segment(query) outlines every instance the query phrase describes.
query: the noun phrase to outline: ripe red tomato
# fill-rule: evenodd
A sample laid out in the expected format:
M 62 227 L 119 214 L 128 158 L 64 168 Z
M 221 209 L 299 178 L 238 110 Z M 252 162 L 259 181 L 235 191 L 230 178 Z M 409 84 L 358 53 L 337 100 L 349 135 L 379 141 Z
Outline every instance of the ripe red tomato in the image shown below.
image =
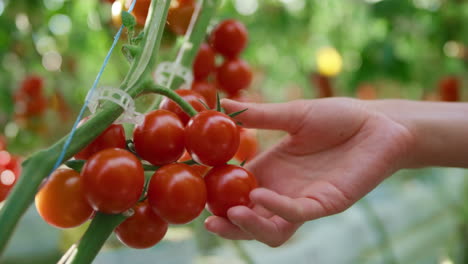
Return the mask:
M 180 158 L 184 151 L 184 126 L 176 114 L 166 110 L 156 110 L 146 114 L 143 124 L 136 127 L 133 134 L 135 147 L 136 152 L 144 159 L 157 166 L 168 164 L 176 161 Z
M 90 157 L 83 168 L 81 174 L 83 181 L 84 192 L 87 199 L 91 206 L 96 210 L 104 213 L 111 214 L 121 213 L 133 207 L 140 197 L 142 193 L 145 179 L 142 165 L 138 159 L 131 153 L 125 150 L 116 148 L 102 150 Z
M 216 74 L 216 78 L 217 82 L 221 89 L 230 95 L 233 95 L 239 92 L 240 90 L 245 89 L 249 86 L 252 80 L 252 72 L 249 65 L 244 61 L 240 59 L 233 59 L 231 60 L 225 60 L 223 64 L 219 67 Z
M 460 84 L 459 80 L 455 77 L 451 76 L 442 79 L 439 83 L 439 90 L 440 98 L 442 101 L 453 102 L 460 101 Z
M 126 143 L 125 132 L 123 126 L 119 124 L 111 124 L 106 130 L 89 144 L 83 149 L 75 155 L 75 159 L 86 160 L 96 153 L 105 149 L 112 148 L 117 148 L 126 149 Z M 80 125 L 87 121 L 90 118 L 85 118 L 78 124 Z
M 258 150 L 258 143 L 256 135 L 256 130 L 254 129 L 249 129 L 241 128 L 240 131 L 240 142 L 239 147 L 235 155 L 234 156 L 235 159 L 241 162 L 246 161 L 250 161 L 257 154 Z
M 196 92 L 203 96 L 207 105 L 210 109 L 214 109 L 216 107 L 217 99 L 217 91 L 215 85 L 206 81 L 193 81 L 191 89 Z
M 250 206 L 251 204 L 249 196 L 250 192 L 257 187 L 257 181 L 253 174 L 240 166 L 230 165 L 222 165 L 224 166 L 215 167 L 210 170 L 204 178 L 207 190 L 207 202 L 208 208 L 214 215 L 226 217 L 228 209 L 234 206 L 242 205 L 246 206 Z
M 209 166 L 216 166 L 224 164 L 232 158 L 238 149 L 240 137 L 238 128 L 235 122 L 228 116 L 222 113 L 212 110 L 206 110 L 192 117 L 185 129 L 185 142 L 187 150 L 196 162 Z
M 13 187 L 17 180 L 20 175 L 21 171 L 20 159 L 16 157 L 11 155 L 6 151 L 0 151 L 0 202 L 6 199 L 6 198 Z
M 247 43 L 248 39 L 248 34 L 247 30 L 244 25 L 240 22 L 232 19 L 228 19 L 223 21 L 215 27 L 210 36 L 210 43 L 215 50 L 223 56 L 229 58 L 236 58 L 244 49 Z
M 190 165 L 192 168 L 196 170 L 199 174 L 199 175 L 203 177 L 210 168 L 204 165 L 194 164 L 196 165 Z M 183 155 L 178 161 L 178 162 L 182 162 L 192 160 L 192 158 L 188 152 L 186 150 Z
M 206 188 L 202 177 L 192 168 L 188 165 L 181 163 L 173 163 L 162 167 L 155 172 L 150 181 L 148 189 L 148 201 L 154 212 L 156 213 L 169 223 L 174 224 L 182 224 L 187 223 L 194 219 L 201 213 L 205 206 L 206 202 Z
M 194 60 L 193 67 L 193 73 L 195 80 L 203 80 L 207 78 L 211 73 L 215 71 L 215 53 L 209 45 L 205 43 L 202 43 L 198 52 Z
M 202 95 L 201 95 L 195 91 L 186 89 L 176 89 L 175 92 L 194 107 L 195 110 L 199 112 L 206 110 L 204 106 L 200 101 L 200 100 L 206 103 Z M 164 98 L 160 105 L 160 109 L 168 110 L 176 114 L 180 119 L 185 126 L 189 122 L 190 116 L 182 110 L 178 104 L 168 98 Z
M 195 8 L 195 2 L 186 0 L 182 1 L 181 0 L 175 1 L 173 0 L 169 9 L 167 17 L 167 25 L 171 31 L 178 35 L 184 35 L 186 32 L 190 23 L 191 18 Z
M 135 17 L 138 25 L 143 26 L 145 25 L 146 20 L 151 2 L 151 0 L 137 0 L 133 9 L 132 13 Z M 130 6 L 132 2 L 132 0 L 127 0 L 124 6 L 128 9 Z
M 53 172 L 45 184 L 36 195 L 35 200 L 36 207 L 38 212 L 47 223 L 56 227 L 63 228 L 69 228 L 79 226 L 89 219 L 93 214 L 93 210 L 86 200 L 83 190 L 83 183 L 79 173 L 73 170 L 67 169 L 59 169 Z
M 30 97 L 36 97 L 43 94 L 43 81 L 42 77 L 35 75 L 30 75 L 25 78 L 22 82 L 20 88 L 20 92 Z
M 134 207 L 134 214 L 118 226 L 115 230 L 117 236 L 120 241 L 129 247 L 133 248 L 142 249 L 151 247 L 158 243 L 165 235 L 168 229 L 168 224 L 163 219 L 153 212 L 147 201 L 145 201 L 138 204 Z

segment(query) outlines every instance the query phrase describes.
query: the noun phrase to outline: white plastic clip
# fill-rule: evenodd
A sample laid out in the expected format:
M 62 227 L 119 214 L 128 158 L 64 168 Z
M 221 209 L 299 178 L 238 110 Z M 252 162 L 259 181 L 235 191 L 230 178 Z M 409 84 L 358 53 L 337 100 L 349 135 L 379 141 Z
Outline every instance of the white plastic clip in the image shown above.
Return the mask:
M 116 122 L 117 123 L 130 123 L 138 125 L 142 124 L 144 120 L 144 116 L 140 113 L 136 112 L 135 105 L 133 98 L 124 91 L 115 88 L 109 87 L 101 87 L 98 89 L 96 89 L 92 97 L 89 98 L 88 108 L 93 115 L 96 111 L 100 101 L 110 101 L 116 103 L 124 109 L 124 112 Z
M 185 84 L 190 86 L 193 81 L 193 77 L 192 73 L 190 69 L 186 68 L 179 64 L 171 62 L 161 62 L 156 69 L 155 78 L 157 83 L 168 88 L 172 82 L 172 77 L 177 76 L 183 79 Z

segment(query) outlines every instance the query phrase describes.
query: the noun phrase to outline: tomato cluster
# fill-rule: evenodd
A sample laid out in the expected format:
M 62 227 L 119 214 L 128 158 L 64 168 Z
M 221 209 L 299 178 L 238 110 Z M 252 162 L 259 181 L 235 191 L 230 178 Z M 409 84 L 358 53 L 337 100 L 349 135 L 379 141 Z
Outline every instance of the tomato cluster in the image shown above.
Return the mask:
M 241 136 L 240 129 L 232 118 L 223 113 L 205 109 L 189 119 L 185 125 L 182 121 L 183 113 L 179 108 L 167 107 L 171 110 L 159 109 L 147 113 L 142 124 L 136 126 L 133 132 L 133 146 L 127 144 L 122 126 L 113 124 L 74 157 L 86 161 L 80 172 L 70 169 L 59 169 L 53 172 L 36 196 L 36 208 L 44 220 L 53 226 L 64 228 L 78 226 L 93 217 L 95 211 L 108 214 L 119 214 L 132 209 L 133 214 L 117 227 L 115 232 L 120 240 L 129 247 L 146 248 L 158 243 L 164 236 L 170 224 L 184 224 L 196 219 L 206 206 L 215 215 L 226 216 L 226 212 L 230 207 L 238 205 L 250 205 L 249 194 L 257 185 L 255 177 L 243 167 L 225 164 L 237 153 Z M 144 165 L 155 171 L 149 179 L 145 180 Z
M 41 77 L 34 75 L 30 75 L 25 78 L 21 83 L 19 88 L 14 96 L 15 104 L 15 112 L 18 118 L 28 118 L 41 116 L 45 112 L 47 108 L 47 100 L 44 94 L 44 87 L 43 80 Z
M 10 192 L 17 180 L 20 175 L 21 169 L 21 164 L 20 158 L 10 154 L 6 149 L 6 142 L 4 138 L 0 134 L 0 202 L 4 201 Z

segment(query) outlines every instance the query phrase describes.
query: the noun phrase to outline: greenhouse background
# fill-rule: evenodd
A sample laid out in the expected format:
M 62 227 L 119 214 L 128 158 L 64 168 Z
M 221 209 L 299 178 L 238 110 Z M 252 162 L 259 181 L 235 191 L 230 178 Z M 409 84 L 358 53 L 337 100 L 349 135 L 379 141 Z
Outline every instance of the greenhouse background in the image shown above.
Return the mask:
M 242 56 L 253 68 L 253 81 L 245 95 L 250 101 L 267 103 L 335 96 L 368 99 L 400 98 L 413 100 L 446 101 L 444 85 L 456 89 L 456 101 L 467 101 L 468 31 L 468 0 L 324 0 L 320 1 L 298 0 L 223 0 L 209 29 L 224 19 L 233 18 L 244 23 L 249 33 L 248 45 Z M 271 248 L 258 242 L 246 241 L 238 245 L 210 234 L 203 227 L 203 218 L 188 225 L 171 227 L 163 241 L 150 249 L 140 250 L 127 248 L 112 235 L 93 263 L 244 263 L 246 254 L 257 263 L 326 263 L 439 264 L 468 263 L 468 172 L 461 169 L 428 168 L 401 171 L 386 181 L 359 202 L 343 213 L 306 223 L 287 243 L 277 248 Z M 49 146 L 69 132 L 121 24 L 120 13 L 126 6 L 125 1 L 97 0 L 80 1 L 68 0 L 0 0 L 0 147 L 5 140 L 9 153 L 24 158 L 45 147 Z M 2 260 L 4 264 L 54 263 L 81 237 L 89 223 L 77 228 L 62 230 L 46 225 L 32 205 L 19 224 Z M 41 76 L 44 84 L 43 94 L 46 110 L 40 114 L 29 117 L 18 115 L 18 100 L 15 96 L 23 79 L 31 75 Z M 100 82 L 100 86 L 118 86 L 130 67 L 122 53 L 122 39 L 113 54 Z M 162 41 L 158 62 L 174 60 L 184 39 L 166 28 Z M 257 134 L 260 150 L 265 150 L 281 138 L 282 132 L 259 130 Z M 141 111 L 153 103 L 154 97 L 137 98 L 137 107 Z

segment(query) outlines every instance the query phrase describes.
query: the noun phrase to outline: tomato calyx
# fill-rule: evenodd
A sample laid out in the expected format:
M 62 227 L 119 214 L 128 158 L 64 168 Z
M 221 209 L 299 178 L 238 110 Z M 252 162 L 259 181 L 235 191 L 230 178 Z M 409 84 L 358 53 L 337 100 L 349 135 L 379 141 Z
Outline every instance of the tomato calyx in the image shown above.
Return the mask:
M 231 118 L 233 118 L 243 113 L 249 109 L 247 108 L 244 109 L 236 112 L 235 112 L 228 114 Z

